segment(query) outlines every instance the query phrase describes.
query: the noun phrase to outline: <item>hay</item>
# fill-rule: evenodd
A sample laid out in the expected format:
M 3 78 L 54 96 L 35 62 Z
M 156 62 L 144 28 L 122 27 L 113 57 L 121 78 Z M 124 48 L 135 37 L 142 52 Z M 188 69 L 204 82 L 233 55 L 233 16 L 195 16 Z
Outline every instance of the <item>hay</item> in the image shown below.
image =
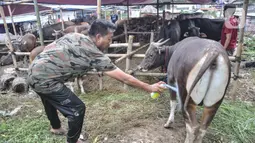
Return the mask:
M 220 107 L 220 108 L 214 120 L 213 120 L 211 128 L 213 129 L 215 133 L 213 134 L 223 136 L 224 138 L 228 138 L 231 142 L 235 142 L 250 143 L 254 142 L 255 138 L 255 119 L 254 114 L 255 110 L 254 105 L 248 103 L 240 102 L 224 102 Z

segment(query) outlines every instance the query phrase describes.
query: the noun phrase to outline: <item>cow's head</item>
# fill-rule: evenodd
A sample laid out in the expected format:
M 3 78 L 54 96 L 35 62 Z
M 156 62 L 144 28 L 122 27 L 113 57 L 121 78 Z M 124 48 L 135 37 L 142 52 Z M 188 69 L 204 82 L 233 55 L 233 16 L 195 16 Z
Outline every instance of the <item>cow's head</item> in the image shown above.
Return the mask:
M 16 52 L 21 51 L 22 44 L 21 40 L 22 42 L 22 38 L 20 37 L 11 41 L 14 51 L 18 51 Z
M 195 26 L 195 25 L 193 21 L 190 21 L 188 29 L 188 31 L 184 33 L 184 37 L 191 37 L 195 36 L 200 37 L 207 37 L 205 33 L 201 33 L 200 30 L 200 28 Z
M 169 39 L 166 40 L 162 42 L 161 43 L 162 39 L 157 42 L 152 42 L 149 47 L 145 54 L 145 56 L 143 60 L 137 68 L 139 70 L 144 72 L 149 70 L 154 69 L 164 64 L 164 54 L 166 49 L 167 48 L 161 45 L 166 44 L 164 43 L 168 42 Z

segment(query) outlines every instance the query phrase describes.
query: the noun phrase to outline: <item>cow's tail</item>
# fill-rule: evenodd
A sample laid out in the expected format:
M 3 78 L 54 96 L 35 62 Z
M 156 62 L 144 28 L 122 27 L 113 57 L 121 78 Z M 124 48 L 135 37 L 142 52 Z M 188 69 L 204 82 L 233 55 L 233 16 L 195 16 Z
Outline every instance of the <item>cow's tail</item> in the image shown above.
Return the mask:
M 209 50 L 207 53 L 206 58 L 203 63 L 196 77 L 195 78 L 195 79 L 191 85 L 187 94 L 187 96 L 185 100 L 184 105 L 183 107 L 186 114 L 186 115 L 190 116 L 189 115 L 187 111 L 187 105 L 189 101 L 191 93 L 198 82 L 204 74 L 209 67 L 211 66 L 218 56 L 219 54 L 219 52 L 215 50 Z M 190 119 L 189 116 L 188 118 Z M 201 58 L 200 60 L 202 60 Z

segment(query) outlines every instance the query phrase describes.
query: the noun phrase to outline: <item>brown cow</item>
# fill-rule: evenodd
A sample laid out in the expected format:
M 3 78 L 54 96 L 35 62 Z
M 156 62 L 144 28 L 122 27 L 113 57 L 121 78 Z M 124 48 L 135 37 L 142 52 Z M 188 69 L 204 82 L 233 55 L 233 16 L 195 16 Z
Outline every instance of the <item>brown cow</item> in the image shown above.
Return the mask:
M 169 118 L 164 127 L 170 127 L 174 120 L 174 113 L 177 105 L 176 96 L 179 97 L 179 102 L 182 106 L 182 110 L 186 125 L 186 138 L 185 143 L 201 143 L 207 129 L 221 104 L 230 80 L 230 62 L 227 54 L 222 45 L 215 41 L 207 39 L 195 37 L 189 37 L 179 42 L 172 46 L 162 46 L 162 43 L 152 43 L 146 52 L 145 57 L 138 67 L 141 71 L 147 71 L 164 65 L 167 69 L 167 83 L 176 87 L 175 91 L 171 89 L 171 110 Z M 196 105 L 204 105 L 204 109 L 200 126 L 198 123 L 196 117 Z
M 28 33 L 26 34 L 19 39 L 14 40 L 12 41 L 14 49 L 15 49 L 15 51 L 27 52 L 31 52 L 36 46 L 36 37 L 32 34 Z
M 76 25 L 70 26 L 65 29 L 62 31 L 63 30 L 58 31 L 54 31 L 56 32 L 52 35 L 56 36 L 56 39 L 65 35 L 66 34 L 71 33 L 75 33 L 73 32 L 78 33 L 80 33 L 86 35 L 88 34 L 88 29 L 89 31 L 90 26 L 89 24 L 84 22 L 82 25 Z
M 38 55 L 44 50 L 45 46 L 39 46 L 35 48 L 34 48 L 30 53 L 29 57 L 30 61 L 31 64 L 32 62 L 35 58 L 37 55 Z

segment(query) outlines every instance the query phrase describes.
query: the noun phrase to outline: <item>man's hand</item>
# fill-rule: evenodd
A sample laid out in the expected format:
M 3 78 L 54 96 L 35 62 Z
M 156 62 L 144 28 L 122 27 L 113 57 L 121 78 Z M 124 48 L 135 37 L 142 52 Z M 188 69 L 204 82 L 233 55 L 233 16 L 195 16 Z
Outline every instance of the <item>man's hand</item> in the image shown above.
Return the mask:
M 165 88 L 159 85 L 164 84 L 166 83 L 162 81 L 159 82 L 151 85 L 150 86 L 151 92 L 159 92 L 159 93 L 163 92 L 166 88 Z

